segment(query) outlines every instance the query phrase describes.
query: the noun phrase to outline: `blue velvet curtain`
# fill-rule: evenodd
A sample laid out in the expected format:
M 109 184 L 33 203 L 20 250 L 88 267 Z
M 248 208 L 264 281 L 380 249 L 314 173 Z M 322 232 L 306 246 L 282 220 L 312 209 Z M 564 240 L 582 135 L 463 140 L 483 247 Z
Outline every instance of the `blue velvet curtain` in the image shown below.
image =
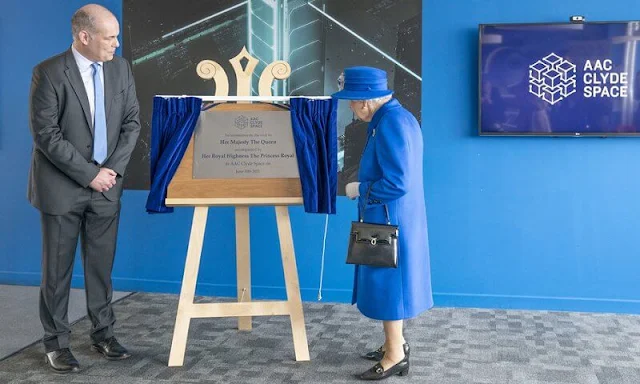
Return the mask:
M 300 176 L 305 210 L 308 213 L 319 213 L 336 214 L 337 174 L 337 99 L 317 100 L 302 98 L 291 98 L 290 102 L 293 133 Z
M 173 208 L 165 206 L 165 200 L 168 186 L 174 175 L 181 161 L 195 129 L 202 108 L 202 99 L 193 97 L 179 98 L 170 98 L 154 97 L 152 122 L 150 168 L 151 185 L 146 207 L 148 213 L 168 213 L 173 212 Z

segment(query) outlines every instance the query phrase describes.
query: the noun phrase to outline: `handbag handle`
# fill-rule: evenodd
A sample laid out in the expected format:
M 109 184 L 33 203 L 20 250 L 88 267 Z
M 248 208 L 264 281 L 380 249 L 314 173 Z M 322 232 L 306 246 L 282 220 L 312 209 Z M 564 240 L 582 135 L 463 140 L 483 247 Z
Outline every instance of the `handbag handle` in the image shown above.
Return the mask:
M 374 182 L 373 182 L 369 185 L 364 201 L 364 206 L 362 207 L 360 211 L 359 220 L 361 223 L 364 222 L 364 212 L 366 208 L 370 193 L 372 187 Z M 386 219 L 387 225 L 391 225 L 389 212 L 386 204 L 383 204 L 385 209 Z

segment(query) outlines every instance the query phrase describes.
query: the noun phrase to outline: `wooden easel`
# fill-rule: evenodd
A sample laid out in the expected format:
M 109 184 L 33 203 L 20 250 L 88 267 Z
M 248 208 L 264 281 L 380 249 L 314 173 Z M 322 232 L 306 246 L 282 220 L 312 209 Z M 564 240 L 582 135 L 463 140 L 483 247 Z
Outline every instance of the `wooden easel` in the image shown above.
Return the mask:
M 173 337 L 168 366 L 183 366 L 190 320 L 195 318 L 238 317 L 238 330 L 252 330 L 252 316 L 286 315 L 290 316 L 296 361 L 306 361 L 310 360 L 288 207 L 303 204 L 300 179 L 192 179 L 194 144 L 193 137 L 174 177 L 169 185 L 166 201 L 166 206 L 191 206 L 195 207 Z M 237 267 L 237 303 L 194 304 L 194 299 L 208 213 L 210 206 L 235 206 Z M 287 301 L 251 301 L 249 206 L 275 205 L 276 218 L 287 294 Z M 215 111 L 228 110 L 247 110 L 249 104 L 223 104 L 216 107 Z M 281 109 L 271 104 L 252 104 L 251 110 L 271 111 Z

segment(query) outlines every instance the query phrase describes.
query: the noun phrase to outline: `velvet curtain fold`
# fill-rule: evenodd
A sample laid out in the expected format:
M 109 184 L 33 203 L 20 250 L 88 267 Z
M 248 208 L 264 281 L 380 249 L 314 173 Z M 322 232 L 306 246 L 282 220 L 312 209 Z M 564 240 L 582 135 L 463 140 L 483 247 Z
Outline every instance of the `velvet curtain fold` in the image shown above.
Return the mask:
M 174 208 L 165 206 L 165 201 L 168 186 L 174 175 L 181 161 L 191 139 L 202 108 L 202 100 L 196 97 L 170 98 L 154 97 L 153 106 L 151 141 L 150 168 L 151 187 L 146 206 L 147 212 L 152 213 L 172 213 Z
M 290 99 L 292 126 L 302 190 L 305 212 L 335 214 L 336 210 L 337 176 L 337 114 L 338 100 L 333 98 L 325 100 L 297 97 Z

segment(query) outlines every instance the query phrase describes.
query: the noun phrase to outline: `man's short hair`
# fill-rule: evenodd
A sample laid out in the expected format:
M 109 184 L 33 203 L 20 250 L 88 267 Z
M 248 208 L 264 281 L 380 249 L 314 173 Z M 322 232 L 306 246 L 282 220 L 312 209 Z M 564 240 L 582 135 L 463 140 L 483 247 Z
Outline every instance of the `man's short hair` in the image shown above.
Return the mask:
M 89 13 L 82 9 L 77 10 L 72 17 L 71 21 L 73 38 L 76 39 L 79 32 L 85 30 L 92 33 L 96 33 L 95 22 L 95 17 Z

